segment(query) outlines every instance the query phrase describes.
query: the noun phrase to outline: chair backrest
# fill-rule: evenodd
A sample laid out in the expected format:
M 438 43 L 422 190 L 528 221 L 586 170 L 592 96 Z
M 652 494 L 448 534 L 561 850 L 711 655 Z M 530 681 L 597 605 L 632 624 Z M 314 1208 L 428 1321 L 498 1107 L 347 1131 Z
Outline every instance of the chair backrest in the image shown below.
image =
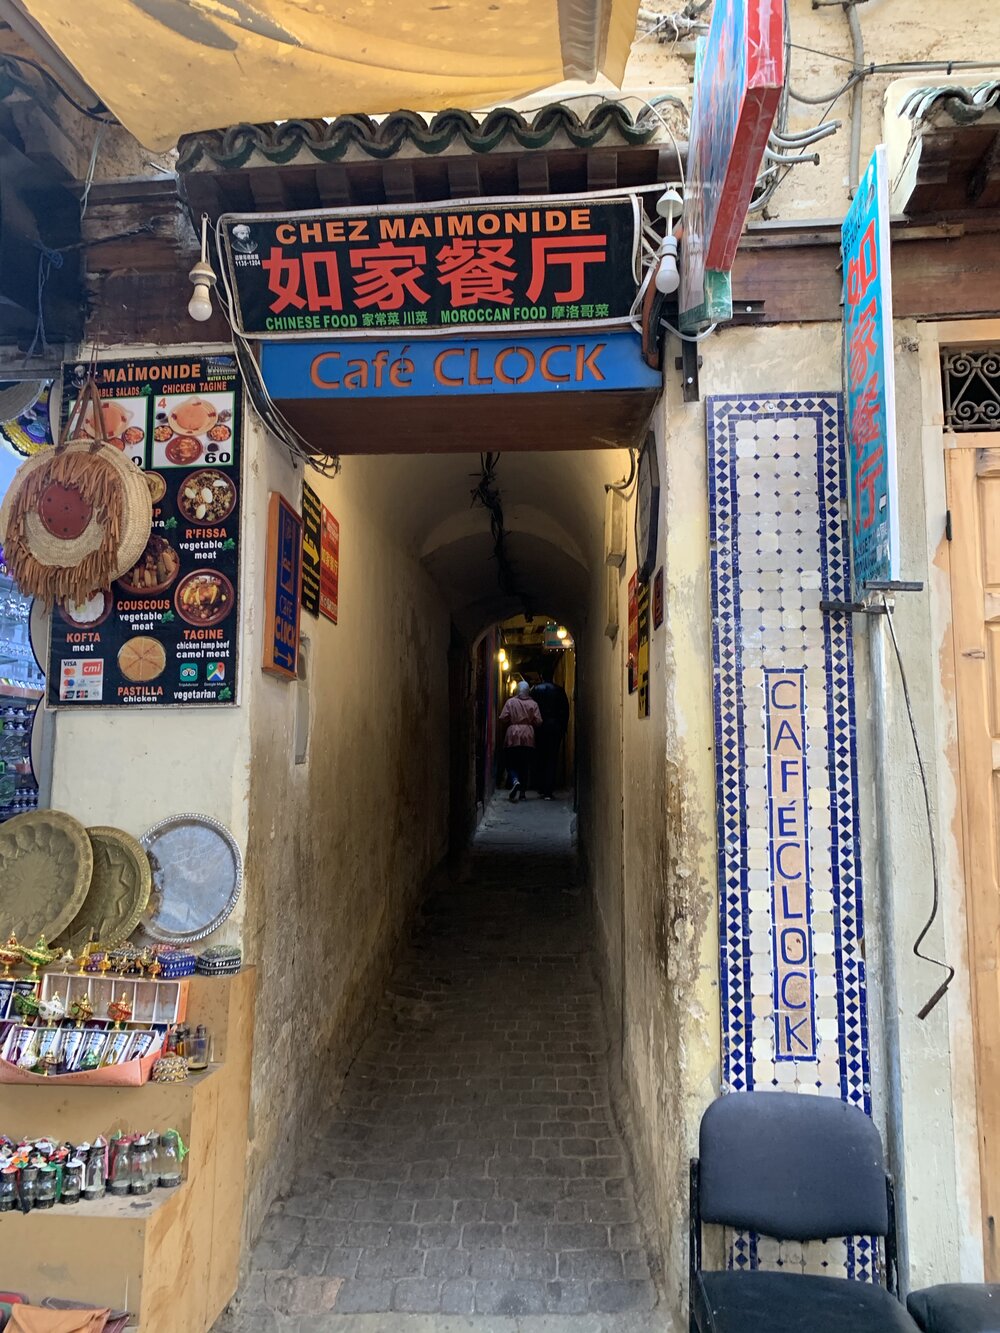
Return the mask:
M 700 1132 L 700 1207 L 702 1220 L 757 1232 L 781 1239 L 807 1240 L 850 1235 L 887 1235 L 889 1225 L 885 1169 L 881 1140 L 875 1124 L 861 1111 L 834 1098 L 797 1093 L 729 1093 L 712 1104 L 703 1115 Z

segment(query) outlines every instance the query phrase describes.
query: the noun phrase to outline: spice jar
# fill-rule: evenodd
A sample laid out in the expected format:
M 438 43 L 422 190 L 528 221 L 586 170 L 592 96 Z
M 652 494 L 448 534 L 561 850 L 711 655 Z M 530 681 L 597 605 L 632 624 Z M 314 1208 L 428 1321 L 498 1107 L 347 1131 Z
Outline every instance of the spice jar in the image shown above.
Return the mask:
M 63 1168 L 63 1179 L 60 1200 L 62 1204 L 71 1205 L 79 1202 L 82 1194 L 84 1171 L 84 1163 L 77 1155 L 67 1161 Z
M 112 1140 L 110 1147 L 110 1161 L 108 1181 L 108 1192 L 113 1196 L 120 1197 L 129 1193 L 131 1184 L 131 1142 L 123 1137 L 117 1137 Z
M 154 1156 L 148 1135 L 141 1135 L 133 1142 L 130 1160 L 130 1194 L 143 1195 L 151 1192 L 157 1179 L 154 1173 Z
M 95 1201 L 104 1196 L 106 1187 L 105 1176 L 105 1153 L 103 1145 L 95 1144 L 87 1152 L 84 1174 L 83 1194 L 85 1201 Z M 81 1145 L 80 1151 L 81 1156 L 86 1145 Z
M 207 1068 L 209 1061 L 209 1038 L 207 1028 L 202 1024 L 198 1024 L 194 1035 L 187 1037 L 185 1047 L 188 1067 L 191 1072 L 201 1071 Z
M 17 1177 L 16 1168 L 9 1167 L 0 1173 L 0 1213 L 15 1211 L 18 1206 Z
M 181 1182 L 181 1156 L 177 1130 L 168 1130 L 161 1134 L 156 1142 L 155 1170 L 159 1186 L 165 1188 L 177 1187 Z
M 51 1209 L 56 1202 L 59 1191 L 59 1170 L 55 1165 L 47 1164 L 40 1167 L 38 1171 L 38 1184 L 35 1207 L 39 1209 Z
M 37 1199 L 38 1187 L 38 1166 L 25 1166 L 20 1169 L 18 1187 L 19 1205 L 22 1211 L 26 1213 L 34 1208 Z

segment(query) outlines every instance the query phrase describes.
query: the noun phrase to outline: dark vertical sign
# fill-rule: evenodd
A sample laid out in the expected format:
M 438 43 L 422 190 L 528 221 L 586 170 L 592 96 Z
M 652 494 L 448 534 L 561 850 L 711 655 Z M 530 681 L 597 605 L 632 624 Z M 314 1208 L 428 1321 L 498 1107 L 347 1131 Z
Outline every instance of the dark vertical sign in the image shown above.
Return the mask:
M 314 616 L 319 616 L 321 589 L 321 552 L 323 517 L 323 506 L 318 496 L 307 483 L 303 481 L 302 500 L 302 585 L 301 602 L 303 609 Z
M 324 505 L 322 511 L 321 576 L 320 599 L 320 611 L 335 624 L 338 622 L 339 603 L 340 530 L 338 521 Z
M 193 355 L 171 359 L 105 361 L 96 367 L 105 433 L 145 475 L 153 503 L 153 533 L 139 561 L 107 590 L 96 590 L 80 604 L 57 603 L 52 616 L 48 678 L 48 703 L 58 707 L 232 704 L 236 698 L 239 634 L 238 598 L 240 555 L 241 383 L 234 357 Z M 63 414 L 67 418 L 89 370 L 83 364 L 64 367 Z M 88 415 L 83 430 L 93 435 L 95 422 Z
M 654 630 L 661 627 L 664 617 L 664 575 L 662 567 L 656 571 L 653 582 L 653 626 Z
M 637 672 L 638 698 L 638 715 L 640 719 L 648 717 L 650 712 L 649 688 L 650 666 L 650 593 L 648 584 L 641 584 L 637 591 Z
M 628 693 L 633 693 L 637 687 L 638 652 L 639 647 L 638 630 L 638 601 L 637 596 L 638 574 L 634 573 L 629 579 L 628 588 L 628 661 L 627 665 Z
M 299 634 L 299 615 L 302 562 L 302 519 L 279 493 L 273 491 L 270 496 L 265 571 L 265 597 L 266 615 L 264 637 L 263 670 L 287 679 L 296 678 Z

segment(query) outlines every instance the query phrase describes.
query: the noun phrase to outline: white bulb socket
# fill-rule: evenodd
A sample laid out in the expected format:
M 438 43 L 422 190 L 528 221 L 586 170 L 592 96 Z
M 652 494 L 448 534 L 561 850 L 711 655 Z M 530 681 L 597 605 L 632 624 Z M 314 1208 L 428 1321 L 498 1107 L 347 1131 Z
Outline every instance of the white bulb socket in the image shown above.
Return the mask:
M 680 277 L 677 260 L 678 250 L 678 244 L 675 237 L 668 235 L 660 243 L 657 269 L 654 281 L 656 289 L 660 294 L 667 295 L 677 292 L 680 282 Z
M 212 267 L 204 260 L 199 260 L 189 273 L 189 280 L 194 284 L 194 291 L 188 305 L 189 317 L 201 323 L 211 318 L 213 311 L 213 305 L 211 297 L 211 289 L 215 286 L 217 279 Z

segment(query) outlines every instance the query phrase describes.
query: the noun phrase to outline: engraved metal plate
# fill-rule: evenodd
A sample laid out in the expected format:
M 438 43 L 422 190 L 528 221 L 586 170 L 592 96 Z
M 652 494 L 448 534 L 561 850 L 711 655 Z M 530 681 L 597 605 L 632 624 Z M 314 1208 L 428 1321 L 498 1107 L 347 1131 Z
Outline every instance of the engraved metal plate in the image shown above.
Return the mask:
M 232 834 L 219 822 L 202 815 L 183 813 L 154 825 L 140 840 L 148 855 L 152 872 L 152 891 L 142 927 L 151 938 L 167 943 L 194 942 L 208 935 L 227 919 L 239 898 L 242 880 L 242 857 Z
M 75 949 L 90 939 L 109 946 L 126 940 L 139 924 L 148 905 L 152 883 L 152 877 L 149 859 L 142 845 L 127 833 L 112 827 L 100 826 L 86 829 L 93 848 L 94 865 L 90 888 L 82 908 L 66 932 L 66 940 Z
M 50 942 L 62 933 L 80 910 L 89 889 L 93 867 L 92 848 L 84 826 L 64 812 L 46 810 L 29 812 L 15 816 L 0 826 L 0 928 L 5 934 L 12 930 L 22 943 L 33 945 L 41 934 Z

